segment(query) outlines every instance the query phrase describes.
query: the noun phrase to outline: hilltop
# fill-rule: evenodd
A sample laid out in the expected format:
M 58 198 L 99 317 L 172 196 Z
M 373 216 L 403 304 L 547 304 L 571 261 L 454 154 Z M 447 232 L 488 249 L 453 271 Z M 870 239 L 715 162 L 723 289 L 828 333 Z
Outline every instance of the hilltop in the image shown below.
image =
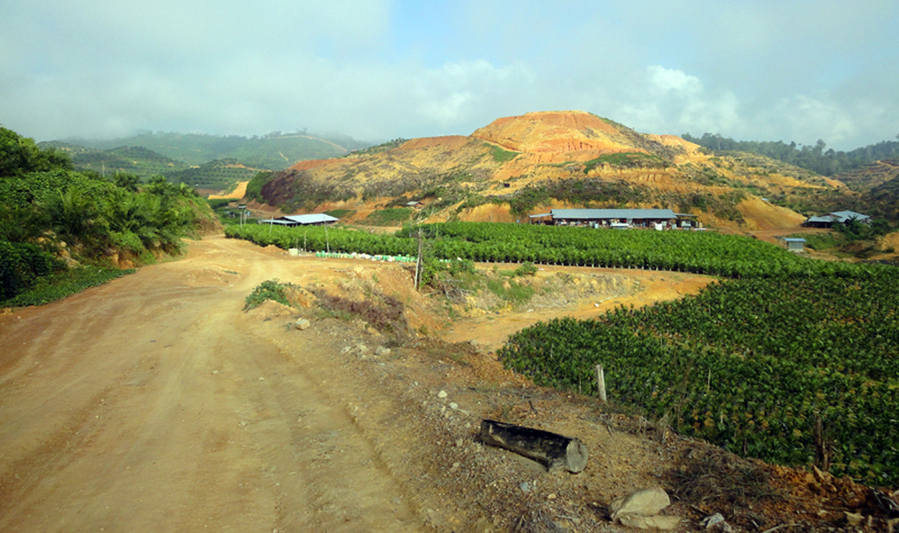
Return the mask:
M 806 214 L 831 201 L 857 196 L 844 183 L 766 157 L 743 153 L 715 157 L 697 145 L 675 136 L 643 134 L 616 122 L 582 111 L 555 111 L 500 118 L 468 135 L 412 139 L 340 157 L 300 162 L 283 171 L 257 176 L 248 186 L 248 197 L 286 212 L 339 210 L 345 220 L 359 222 L 377 220 L 379 211 L 405 209 L 389 219 L 514 221 L 550 208 L 577 207 L 628 207 L 669 208 L 698 216 L 703 225 L 751 230 L 796 227 Z M 409 202 L 419 202 L 419 210 L 406 209 Z

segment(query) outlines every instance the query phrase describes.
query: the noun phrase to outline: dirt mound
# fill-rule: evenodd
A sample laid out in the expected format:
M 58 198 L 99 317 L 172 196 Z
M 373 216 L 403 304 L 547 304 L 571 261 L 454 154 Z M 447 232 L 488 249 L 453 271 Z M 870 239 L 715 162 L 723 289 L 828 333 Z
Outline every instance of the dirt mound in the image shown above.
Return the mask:
M 758 230 L 765 230 L 785 228 L 797 228 L 804 222 L 805 217 L 791 210 L 774 205 L 757 197 L 751 197 L 744 200 L 738 204 L 737 208 L 747 221 L 747 229 Z

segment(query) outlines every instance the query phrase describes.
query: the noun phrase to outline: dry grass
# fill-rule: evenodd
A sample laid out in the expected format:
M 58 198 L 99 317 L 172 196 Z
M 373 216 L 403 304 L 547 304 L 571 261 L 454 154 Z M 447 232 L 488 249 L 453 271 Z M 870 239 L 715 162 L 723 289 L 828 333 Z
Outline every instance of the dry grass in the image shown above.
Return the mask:
M 785 494 L 772 486 L 770 475 L 762 464 L 743 459 L 722 449 L 696 446 L 686 448 L 677 468 L 672 471 L 670 482 L 673 495 L 683 502 L 719 506 L 725 505 L 730 506 L 765 500 L 782 500 Z

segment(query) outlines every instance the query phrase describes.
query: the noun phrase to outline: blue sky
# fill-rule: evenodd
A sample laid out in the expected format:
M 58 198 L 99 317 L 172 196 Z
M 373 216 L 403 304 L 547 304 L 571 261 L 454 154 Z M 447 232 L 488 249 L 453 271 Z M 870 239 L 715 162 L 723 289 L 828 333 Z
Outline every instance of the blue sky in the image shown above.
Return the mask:
M 300 130 L 344 133 L 366 141 L 469 133 L 497 118 L 534 111 L 575 109 L 596 113 L 646 133 L 700 135 L 706 131 L 746 140 L 782 140 L 811 145 L 821 138 L 831 147 L 844 150 L 895 138 L 899 130 L 899 3 L 894 0 L 743 0 L 515 1 L 239 0 L 0 0 L 0 124 L 39 141 L 75 136 L 110 137 L 142 130 L 248 135 Z

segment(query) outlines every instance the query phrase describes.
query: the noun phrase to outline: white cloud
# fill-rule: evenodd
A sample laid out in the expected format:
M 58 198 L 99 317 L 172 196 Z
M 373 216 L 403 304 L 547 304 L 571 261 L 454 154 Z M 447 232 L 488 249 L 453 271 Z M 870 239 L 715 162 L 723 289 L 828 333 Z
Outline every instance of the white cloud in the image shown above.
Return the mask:
M 672 69 L 668 69 L 658 65 L 652 65 L 647 68 L 648 75 L 656 94 L 663 94 L 671 93 L 685 98 L 698 96 L 703 92 L 704 88 L 702 82 L 695 76 L 689 75 L 680 70 Z
M 499 117 L 539 110 L 578 109 L 595 112 L 645 132 L 701 134 L 707 130 L 738 138 L 779 139 L 813 144 L 818 138 L 847 149 L 895 136 L 899 119 L 896 68 L 899 50 L 893 31 L 899 18 L 899 5 L 893 0 L 860 0 L 851 5 L 835 0 L 724 2 L 713 0 L 688 0 L 619 2 L 571 0 L 550 5 L 532 0 L 485 2 L 470 0 L 434 11 L 405 9 L 401 25 L 395 14 L 405 0 L 205 0 L 142 2 L 123 0 L 6 0 L 0 20 L 0 122 L 38 140 L 71 135 L 118 134 L 139 128 L 246 134 L 301 128 L 335 130 L 370 139 L 468 133 Z

